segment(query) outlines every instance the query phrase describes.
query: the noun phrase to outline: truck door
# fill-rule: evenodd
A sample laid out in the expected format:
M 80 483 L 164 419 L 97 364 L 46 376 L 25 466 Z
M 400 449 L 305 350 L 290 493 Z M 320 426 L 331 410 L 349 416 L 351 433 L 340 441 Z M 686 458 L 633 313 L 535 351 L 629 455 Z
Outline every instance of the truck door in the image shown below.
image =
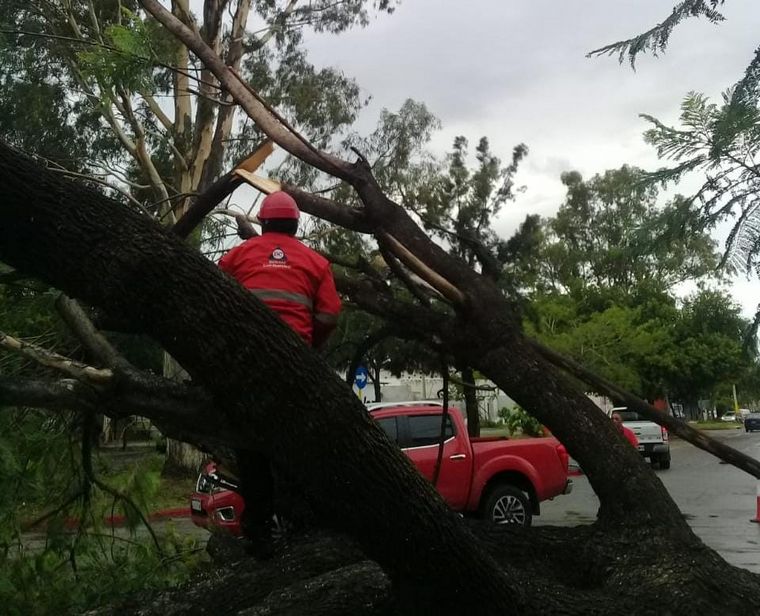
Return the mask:
M 457 434 L 451 417 L 447 417 L 443 453 L 437 485 L 437 490 L 452 509 L 459 511 L 464 510 L 469 495 L 472 467 L 471 450 L 467 434 Z M 436 464 L 441 426 L 441 414 L 426 414 L 424 415 L 409 415 L 405 417 L 407 421 L 406 434 L 403 440 L 403 449 L 424 477 L 432 481 Z

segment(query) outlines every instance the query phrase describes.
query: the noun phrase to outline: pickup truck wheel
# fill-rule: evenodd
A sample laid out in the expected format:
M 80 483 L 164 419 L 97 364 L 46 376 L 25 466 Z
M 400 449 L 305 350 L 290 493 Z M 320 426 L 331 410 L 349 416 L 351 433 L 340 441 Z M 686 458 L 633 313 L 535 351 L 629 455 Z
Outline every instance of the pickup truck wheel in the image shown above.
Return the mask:
M 496 525 L 515 524 L 527 527 L 531 525 L 532 517 L 532 511 L 528 496 L 521 490 L 513 485 L 502 484 L 493 488 L 486 499 L 483 511 L 483 517 Z
M 666 470 L 670 469 L 671 463 L 671 459 L 670 454 L 663 454 L 659 459 L 659 465 L 660 469 L 665 470 Z

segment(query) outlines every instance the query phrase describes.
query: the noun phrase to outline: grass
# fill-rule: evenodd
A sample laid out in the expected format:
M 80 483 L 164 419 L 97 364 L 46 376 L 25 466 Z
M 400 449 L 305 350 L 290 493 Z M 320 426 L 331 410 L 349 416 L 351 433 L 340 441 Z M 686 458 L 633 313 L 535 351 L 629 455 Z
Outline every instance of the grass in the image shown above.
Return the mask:
M 146 450 L 139 452 L 122 452 L 119 448 L 98 450 L 95 454 L 94 463 L 96 477 L 105 484 L 116 491 L 128 494 L 146 515 L 163 509 L 184 508 L 189 507 L 189 498 L 194 488 L 195 478 L 162 477 L 161 473 L 164 464 L 165 456 L 153 450 Z M 65 497 L 61 495 L 47 495 L 39 500 L 24 502 L 24 522 L 30 522 L 59 506 Z M 109 513 L 114 500 L 112 496 L 96 488 L 92 491 L 92 511 Z
M 148 512 L 170 508 L 189 506 L 189 497 L 194 488 L 195 478 L 162 477 L 161 473 L 165 459 L 164 455 L 154 451 L 141 454 L 125 465 L 122 460 L 113 465 L 109 460 L 109 454 L 101 452 L 100 467 L 101 465 L 100 477 L 106 484 L 120 490 L 131 487 L 137 478 L 143 485 L 151 486 L 145 498 Z

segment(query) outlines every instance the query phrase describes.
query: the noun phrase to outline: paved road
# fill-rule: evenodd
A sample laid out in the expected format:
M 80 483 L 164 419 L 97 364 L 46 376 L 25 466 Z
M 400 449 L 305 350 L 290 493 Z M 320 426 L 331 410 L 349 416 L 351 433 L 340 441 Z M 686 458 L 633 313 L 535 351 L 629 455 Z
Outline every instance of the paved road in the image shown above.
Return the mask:
M 670 470 L 656 472 L 686 517 L 690 525 L 706 544 L 715 549 L 730 563 L 760 574 L 760 525 L 749 522 L 756 514 L 756 479 L 732 466 L 722 464 L 714 457 L 680 440 L 674 440 L 672 444 L 672 465 Z M 542 515 L 534 520 L 536 525 L 560 525 L 569 526 L 590 523 L 595 519 L 598 501 L 585 477 L 576 477 L 573 493 L 542 504 Z M 760 433 L 747 434 L 742 430 L 711 431 L 710 435 L 755 458 L 760 459 Z

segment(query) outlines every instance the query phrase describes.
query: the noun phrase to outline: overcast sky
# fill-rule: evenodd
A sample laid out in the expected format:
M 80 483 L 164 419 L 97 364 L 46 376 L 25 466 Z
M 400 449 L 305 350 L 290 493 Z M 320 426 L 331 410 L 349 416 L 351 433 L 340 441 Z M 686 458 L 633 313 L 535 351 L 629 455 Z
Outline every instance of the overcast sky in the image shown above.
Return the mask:
M 509 235 L 528 213 L 553 214 L 565 193 L 558 177 L 563 170 L 576 169 L 586 176 L 627 163 L 649 168 L 659 166 L 654 151 L 641 139 L 646 124 L 637 114 L 648 113 L 666 121 L 676 121 L 680 100 L 692 89 L 716 97 L 741 76 L 760 41 L 760 4 L 755 0 L 728 0 L 724 9 L 727 20 L 717 27 L 704 20 L 688 20 L 675 30 L 667 53 L 659 58 L 641 56 L 635 72 L 615 58 L 586 59 L 585 54 L 592 49 L 643 32 L 666 17 L 675 2 L 668 0 L 427 0 L 404 0 L 393 15 L 377 17 L 370 26 L 337 36 L 309 36 L 310 58 L 319 66 L 336 66 L 356 79 L 372 101 L 360 119 L 360 129 L 371 130 L 382 107 L 396 111 L 407 97 L 424 101 L 444 126 L 433 142 L 433 148 L 443 154 L 457 134 L 466 135 L 472 143 L 484 134 L 490 139 L 493 151 L 507 160 L 515 143 L 524 142 L 531 149 L 517 180 L 528 187 L 515 204 L 508 205 L 494 227 Z M 734 288 L 747 313 L 752 313 L 760 300 L 760 284 L 740 281 Z

